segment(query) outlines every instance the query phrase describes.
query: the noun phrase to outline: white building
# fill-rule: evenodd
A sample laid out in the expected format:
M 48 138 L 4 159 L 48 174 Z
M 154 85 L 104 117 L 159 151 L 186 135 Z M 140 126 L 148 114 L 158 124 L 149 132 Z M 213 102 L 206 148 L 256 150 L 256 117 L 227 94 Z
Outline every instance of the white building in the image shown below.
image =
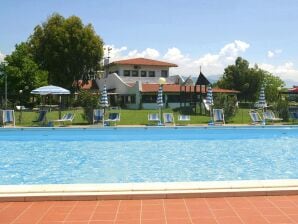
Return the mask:
M 183 78 L 178 75 L 173 76 L 169 76 L 169 71 L 170 67 L 177 67 L 177 65 L 171 63 L 149 59 L 141 58 L 136 58 L 132 59 L 115 61 L 105 66 L 106 77 L 100 79 L 96 79 L 96 83 L 101 91 L 105 84 L 108 92 L 110 103 L 112 105 L 124 107 L 132 109 L 157 109 L 156 97 L 159 86 L 159 80 L 161 77 L 165 78 L 166 82 L 163 86 L 164 94 L 164 102 L 167 107 L 175 108 L 180 107 L 181 103 L 180 101 L 181 95 L 181 84 L 184 83 Z M 214 89 L 215 92 L 221 92 L 235 94 L 235 91 L 231 90 Z M 188 79 L 189 91 L 193 91 L 193 83 L 191 79 Z

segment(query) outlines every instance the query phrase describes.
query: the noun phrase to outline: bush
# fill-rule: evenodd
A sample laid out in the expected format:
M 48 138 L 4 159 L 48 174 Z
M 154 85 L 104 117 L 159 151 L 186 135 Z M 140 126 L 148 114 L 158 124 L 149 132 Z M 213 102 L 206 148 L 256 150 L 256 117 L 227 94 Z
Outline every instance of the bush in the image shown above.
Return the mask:
M 217 94 L 214 98 L 214 108 L 223 109 L 224 111 L 225 120 L 229 120 L 233 115 L 234 117 L 236 113 L 238 108 L 237 109 L 236 103 L 237 105 L 237 98 L 234 96 L 230 96 L 222 94 L 218 95 Z
M 78 99 L 76 103 L 74 103 L 82 107 L 84 111 L 83 119 L 87 120 L 90 123 L 92 123 L 93 119 L 93 110 L 99 107 L 99 99 L 98 95 L 96 95 L 84 90 L 81 90 L 78 95 Z
M 288 104 L 288 100 L 286 99 L 278 99 L 276 103 L 276 105 L 274 105 L 274 108 L 277 112 L 279 117 L 283 119 L 283 121 L 289 121 Z

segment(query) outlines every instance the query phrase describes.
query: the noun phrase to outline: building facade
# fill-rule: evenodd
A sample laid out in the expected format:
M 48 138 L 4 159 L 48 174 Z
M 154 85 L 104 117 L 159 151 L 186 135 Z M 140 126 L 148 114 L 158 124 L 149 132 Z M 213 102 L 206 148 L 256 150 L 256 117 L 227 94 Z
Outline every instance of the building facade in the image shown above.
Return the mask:
M 181 107 L 181 86 L 185 84 L 186 81 L 179 75 L 169 76 L 169 69 L 172 67 L 177 67 L 177 65 L 171 63 L 149 59 L 140 58 L 117 61 L 111 63 L 105 66 L 106 72 L 106 77 L 95 80 L 100 90 L 102 90 L 105 84 L 108 91 L 109 100 L 111 105 L 115 106 L 119 106 L 131 109 L 156 109 L 157 107 L 156 98 L 158 89 L 160 85 L 159 81 L 161 77 L 165 79 L 165 83 L 163 83 L 164 101 L 165 107 L 176 108 Z M 238 91 L 219 89 L 212 89 L 216 93 L 236 94 Z M 187 79 L 188 87 L 190 93 L 196 89 L 191 79 Z M 206 88 L 200 88 L 201 94 L 206 94 Z M 190 102 L 184 102 L 184 107 L 192 103 Z

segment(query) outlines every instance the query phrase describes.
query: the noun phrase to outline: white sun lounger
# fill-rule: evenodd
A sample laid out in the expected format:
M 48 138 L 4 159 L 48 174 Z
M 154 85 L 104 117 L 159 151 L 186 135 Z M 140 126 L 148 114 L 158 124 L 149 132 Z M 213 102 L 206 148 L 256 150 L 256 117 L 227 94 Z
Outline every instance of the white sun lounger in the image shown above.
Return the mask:
M 218 123 L 219 124 L 225 124 L 224 113 L 223 109 L 213 109 L 213 120 L 214 124 Z
M 174 118 L 173 113 L 163 113 L 163 118 L 164 124 L 170 124 L 175 125 L 175 121 Z
M 258 112 L 256 111 L 250 111 L 249 114 L 253 125 L 259 124 L 263 123 L 263 121 L 260 116 Z
M 1 110 L 1 122 L 4 127 L 8 124 L 10 124 L 14 126 L 15 126 L 15 117 L 14 110 Z

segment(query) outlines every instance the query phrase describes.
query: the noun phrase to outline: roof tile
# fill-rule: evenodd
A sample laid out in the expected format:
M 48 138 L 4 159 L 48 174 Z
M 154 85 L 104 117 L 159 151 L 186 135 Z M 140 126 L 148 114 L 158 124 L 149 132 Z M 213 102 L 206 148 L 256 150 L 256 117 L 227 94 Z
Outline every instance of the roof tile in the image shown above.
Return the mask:
M 133 58 L 131 59 L 121 60 L 110 63 L 110 65 L 116 64 L 123 65 L 141 65 L 154 66 L 171 67 L 177 67 L 179 66 L 175 64 L 162 61 L 155 60 L 143 58 Z

